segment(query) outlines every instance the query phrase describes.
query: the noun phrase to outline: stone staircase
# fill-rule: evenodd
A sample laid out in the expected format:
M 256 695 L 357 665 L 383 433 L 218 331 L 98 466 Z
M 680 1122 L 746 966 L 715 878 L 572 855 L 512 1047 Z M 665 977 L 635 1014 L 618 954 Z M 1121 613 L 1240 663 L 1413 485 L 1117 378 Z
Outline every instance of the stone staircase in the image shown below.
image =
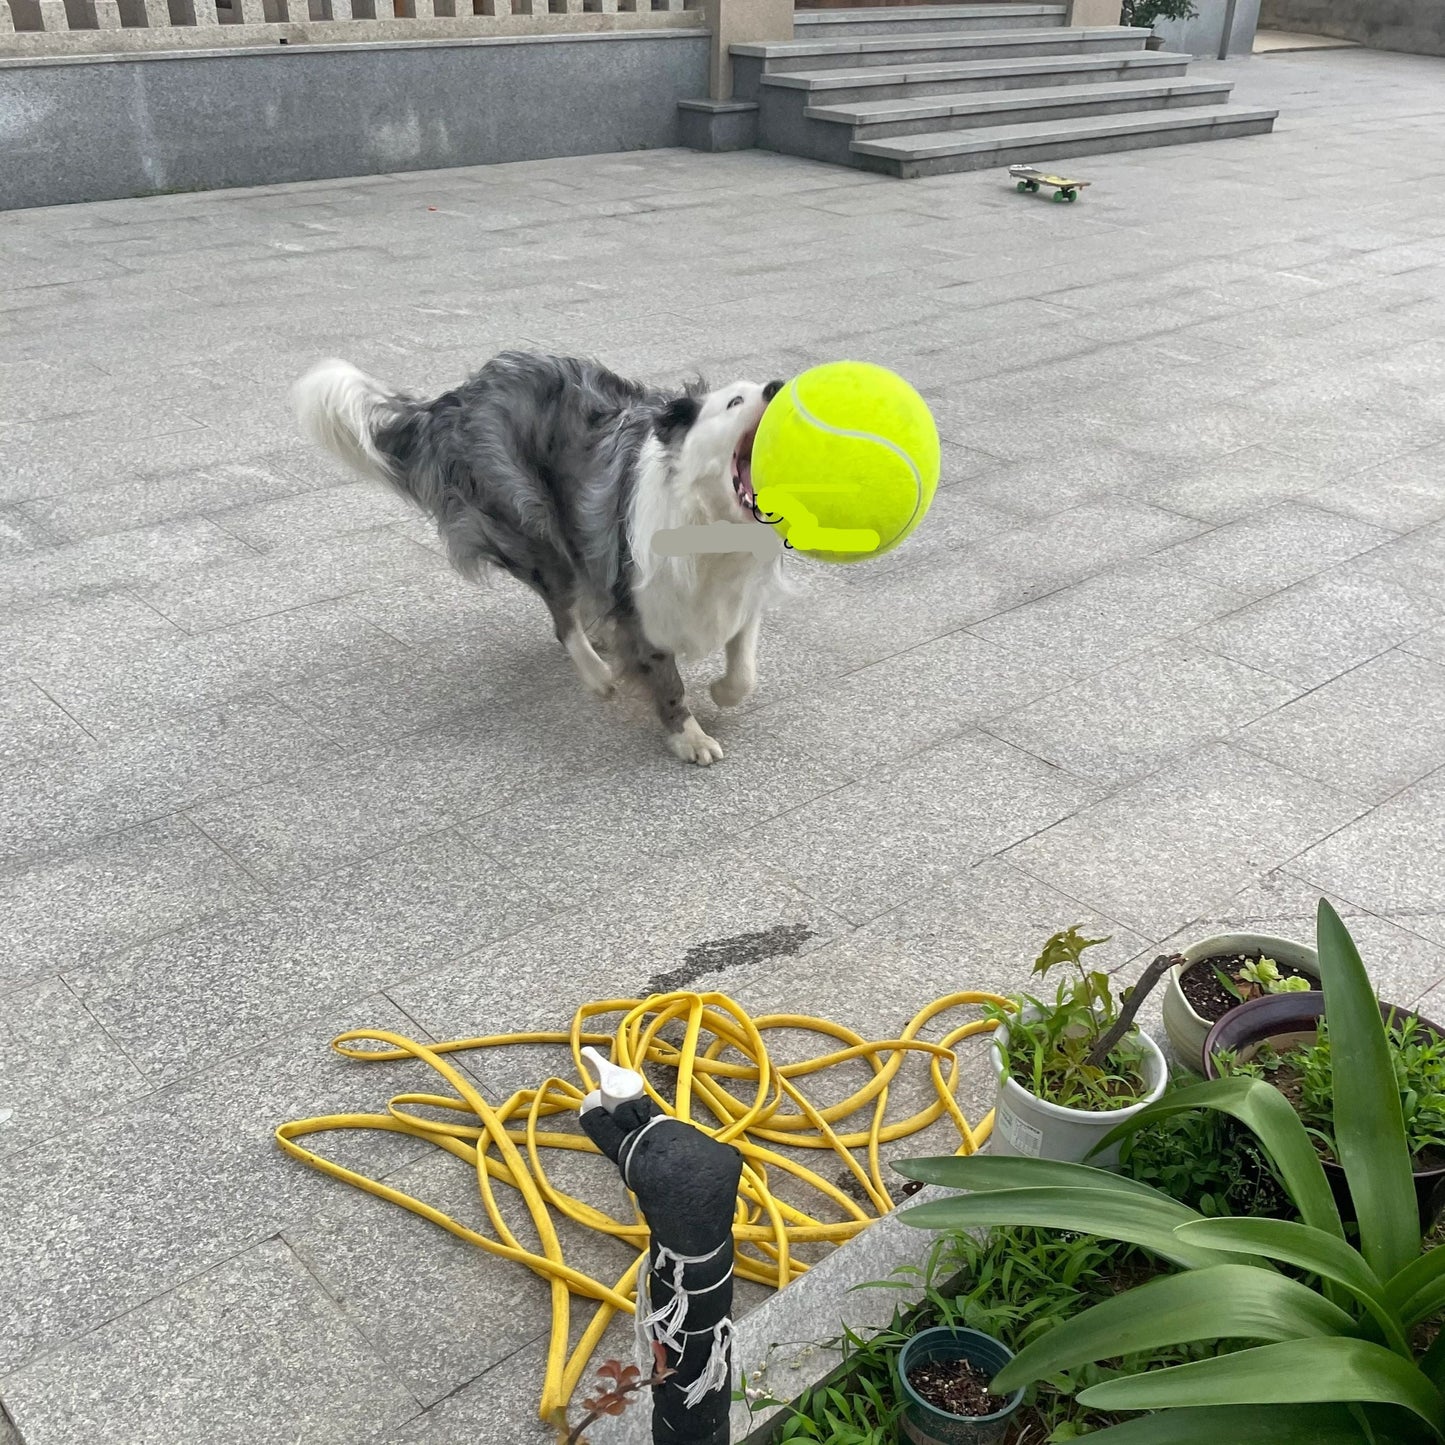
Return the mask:
M 796 11 L 793 42 L 732 45 L 735 99 L 757 104 L 758 145 L 786 153 L 913 177 L 1269 132 L 1277 111 L 1229 104 L 1230 82 L 1186 78 L 1190 56 L 1145 49 L 1149 31 L 1119 27 L 1066 27 L 1063 4 L 968 4 Z

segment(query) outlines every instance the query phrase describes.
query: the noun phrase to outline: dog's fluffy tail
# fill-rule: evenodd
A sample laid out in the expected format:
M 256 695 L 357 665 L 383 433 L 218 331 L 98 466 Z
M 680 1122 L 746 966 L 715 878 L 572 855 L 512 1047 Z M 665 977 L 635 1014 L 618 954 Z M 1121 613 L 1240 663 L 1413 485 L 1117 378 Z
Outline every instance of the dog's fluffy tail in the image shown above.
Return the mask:
M 415 400 L 388 387 L 343 360 L 331 359 L 318 363 L 293 385 L 292 401 L 302 432 L 362 475 L 391 485 L 410 495 L 411 490 L 398 457 L 386 445 L 384 433 L 391 432 L 415 412 Z

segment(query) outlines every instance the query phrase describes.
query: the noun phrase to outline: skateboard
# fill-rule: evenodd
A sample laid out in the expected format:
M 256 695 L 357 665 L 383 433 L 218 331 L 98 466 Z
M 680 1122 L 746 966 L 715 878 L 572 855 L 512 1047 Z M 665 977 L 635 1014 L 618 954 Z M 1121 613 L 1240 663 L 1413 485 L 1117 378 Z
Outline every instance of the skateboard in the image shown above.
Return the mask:
M 1008 172 L 1017 182 L 1017 189 L 1022 192 L 1037 192 L 1046 185 L 1054 188 L 1052 199 L 1059 202 L 1072 202 L 1076 200 L 1080 191 L 1092 182 L 1068 178 L 1041 171 L 1035 167 L 1024 165 L 1011 165 Z

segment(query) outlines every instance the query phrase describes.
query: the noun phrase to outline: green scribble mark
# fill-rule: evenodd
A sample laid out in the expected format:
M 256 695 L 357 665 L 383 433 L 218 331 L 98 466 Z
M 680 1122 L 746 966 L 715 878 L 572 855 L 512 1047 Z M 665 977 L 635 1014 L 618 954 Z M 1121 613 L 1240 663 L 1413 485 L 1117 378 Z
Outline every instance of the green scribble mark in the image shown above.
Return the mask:
M 880 535 L 872 529 L 833 528 L 822 526 L 815 515 L 798 499 L 797 493 L 840 495 L 855 493 L 860 489 L 855 483 L 799 483 L 786 489 L 763 488 L 757 493 L 756 504 L 760 512 L 787 523 L 787 541 L 796 549 L 806 551 L 825 551 L 855 553 L 868 553 L 876 550 L 880 542 Z

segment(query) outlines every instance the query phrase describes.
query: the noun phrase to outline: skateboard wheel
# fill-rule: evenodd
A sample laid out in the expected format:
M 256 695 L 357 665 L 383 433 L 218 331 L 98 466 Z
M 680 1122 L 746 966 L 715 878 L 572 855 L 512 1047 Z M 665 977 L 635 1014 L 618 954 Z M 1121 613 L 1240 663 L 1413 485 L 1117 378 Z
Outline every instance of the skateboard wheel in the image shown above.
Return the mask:
M 1034 181 L 1029 181 L 1025 183 L 1029 192 L 1033 193 L 1037 192 L 1040 188 L 1038 183 Z
M 1018 180 L 1016 189 L 1020 192 L 1027 192 L 1029 189 L 1029 183 L 1023 180 Z
M 1053 200 L 1057 202 L 1064 202 L 1070 199 L 1069 195 L 1066 191 L 1060 190 L 1056 190 L 1053 196 Z

